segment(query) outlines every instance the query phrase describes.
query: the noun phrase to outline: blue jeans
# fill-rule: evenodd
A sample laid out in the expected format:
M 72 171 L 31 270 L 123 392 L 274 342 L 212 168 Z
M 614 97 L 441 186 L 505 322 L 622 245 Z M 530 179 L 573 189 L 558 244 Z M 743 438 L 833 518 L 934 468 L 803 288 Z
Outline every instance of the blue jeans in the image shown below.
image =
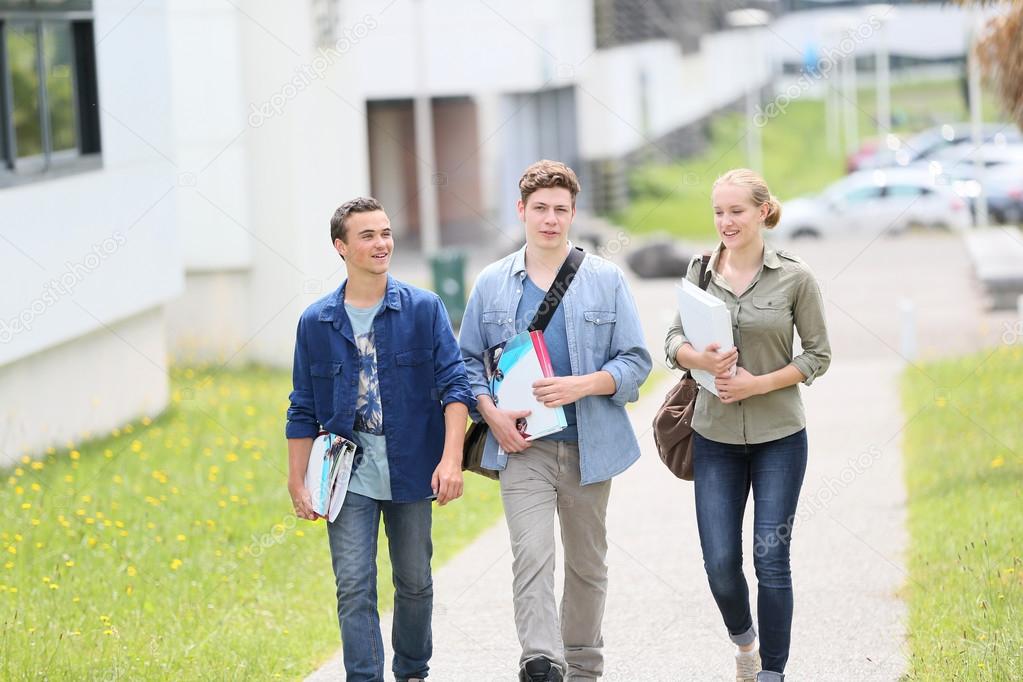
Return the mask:
M 752 621 L 747 583 L 742 570 L 742 519 L 751 487 L 754 500 L 754 563 L 758 584 L 758 617 L 760 633 L 760 653 L 764 670 L 783 674 L 789 653 L 793 602 L 789 545 L 797 503 L 806 467 L 807 455 L 807 432 L 803 429 L 787 437 L 760 444 L 734 445 L 708 440 L 694 433 L 694 477 L 697 520 L 705 567 L 710 587 L 732 641 L 738 644 L 750 644 L 756 635 Z
M 393 663 L 392 670 L 397 680 L 426 677 L 432 650 L 431 626 L 433 595 L 431 568 L 432 546 L 431 535 L 432 509 L 430 500 L 402 503 L 375 500 L 349 491 L 338 517 L 327 526 L 337 591 L 338 612 L 347 682 L 384 682 L 384 653 L 377 604 L 377 575 L 376 564 L 379 521 L 382 513 L 388 542 L 395 591 L 392 630 Z

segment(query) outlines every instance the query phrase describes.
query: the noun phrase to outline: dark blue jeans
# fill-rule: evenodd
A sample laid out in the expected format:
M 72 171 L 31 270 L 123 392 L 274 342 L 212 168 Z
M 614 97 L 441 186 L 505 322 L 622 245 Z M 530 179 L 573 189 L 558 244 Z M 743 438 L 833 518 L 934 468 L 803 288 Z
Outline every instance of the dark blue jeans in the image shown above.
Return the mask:
M 761 444 L 731 445 L 709 440 L 694 433 L 694 477 L 697 520 L 705 567 L 711 590 L 732 640 L 738 644 L 750 644 L 755 636 L 750 607 L 748 586 L 742 570 L 742 519 L 751 487 L 754 499 L 754 563 L 758 584 L 758 616 L 763 670 L 783 673 L 789 654 L 793 600 L 789 548 L 793 521 L 807 462 L 807 437 L 804 429 L 790 436 Z
M 391 669 L 398 680 L 426 677 L 432 650 L 432 632 L 431 627 L 433 592 L 431 568 L 432 546 L 431 534 L 432 510 L 430 499 L 406 504 L 375 500 L 349 491 L 336 521 L 327 524 L 337 591 L 338 613 L 347 682 L 384 682 L 384 653 L 377 604 L 377 575 L 376 564 L 379 521 L 382 514 L 388 542 L 395 591 L 392 630 L 393 664 Z

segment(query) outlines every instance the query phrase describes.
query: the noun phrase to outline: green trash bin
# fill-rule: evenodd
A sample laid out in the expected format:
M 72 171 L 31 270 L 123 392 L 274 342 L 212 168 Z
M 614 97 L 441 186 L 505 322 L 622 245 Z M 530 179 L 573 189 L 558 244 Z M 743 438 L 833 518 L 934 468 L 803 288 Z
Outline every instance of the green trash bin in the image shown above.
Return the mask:
M 433 282 L 433 289 L 441 299 L 446 308 L 453 327 L 459 327 L 465 312 L 466 302 L 465 268 L 466 262 L 466 256 L 464 252 L 457 250 L 445 250 L 437 253 L 430 258 Z

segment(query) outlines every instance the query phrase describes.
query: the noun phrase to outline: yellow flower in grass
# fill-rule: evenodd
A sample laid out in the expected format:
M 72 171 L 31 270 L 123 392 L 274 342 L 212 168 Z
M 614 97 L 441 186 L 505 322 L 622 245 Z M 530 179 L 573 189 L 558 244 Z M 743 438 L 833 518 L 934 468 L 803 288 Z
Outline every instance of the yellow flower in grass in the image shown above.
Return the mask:
M 180 559 L 176 558 L 171 561 L 170 566 L 171 570 L 177 571 L 182 565 L 184 563 Z
M 143 445 L 141 441 L 136 439 L 131 442 L 130 448 L 132 452 L 137 453 L 141 452 Z
M 185 534 L 180 533 L 176 535 L 176 540 L 180 542 L 184 542 L 187 538 Z
M 234 452 L 228 452 L 225 458 L 227 462 L 235 462 L 239 460 L 238 455 Z
M 34 461 L 36 462 L 32 462 L 31 467 L 34 470 L 40 470 L 44 468 L 44 463 L 39 461 Z
M 36 492 L 40 492 L 41 491 L 41 487 L 39 483 L 32 483 L 30 487 L 32 491 Z
M 32 508 L 32 504 L 28 502 L 24 502 L 26 503 L 22 503 L 21 508 L 23 510 L 29 510 Z
M 993 459 L 990 463 L 990 468 L 999 468 L 1004 466 L 1005 462 L 1004 457 L 1000 456 Z
M 133 577 L 137 575 L 137 570 L 133 565 L 129 565 L 126 570 L 127 574 L 129 577 Z
M 71 450 L 70 454 L 70 458 L 73 460 L 79 460 L 81 456 L 80 452 L 77 450 Z

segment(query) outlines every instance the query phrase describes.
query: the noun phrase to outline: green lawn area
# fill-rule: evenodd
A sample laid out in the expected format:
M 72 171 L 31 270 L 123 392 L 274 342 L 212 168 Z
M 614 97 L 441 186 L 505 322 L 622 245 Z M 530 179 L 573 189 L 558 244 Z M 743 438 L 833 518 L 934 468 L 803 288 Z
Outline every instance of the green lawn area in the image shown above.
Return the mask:
M 109 435 L 56 450 L 39 461 L 26 460 L 0 477 L 0 679 L 164 679 L 209 680 L 264 678 L 301 679 L 339 647 L 332 573 L 324 523 L 296 520 L 286 489 L 287 454 L 282 425 L 291 381 L 289 372 L 253 368 L 219 371 L 184 368 L 172 371 L 172 406 L 161 416 L 127 425 Z M 434 511 L 435 568 L 501 516 L 497 483 L 467 474 L 465 498 Z M 390 573 L 382 538 L 379 584 L 382 610 L 391 608 Z
M 734 113 L 714 117 L 711 123 L 711 144 L 704 154 L 676 163 L 647 165 L 630 175 L 631 203 L 626 210 L 610 217 L 614 222 L 635 233 L 663 233 L 686 239 L 707 240 L 715 238 L 710 193 L 713 182 L 726 170 L 747 165 L 744 116 Z M 825 136 L 825 109 L 824 102 L 803 98 L 792 101 L 781 114 L 768 121 L 762 129 L 764 166 L 763 174 L 772 190 L 782 201 L 821 190 L 845 174 L 845 153 L 828 154 Z M 897 133 L 911 133 L 942 122 L 964 121 L 968 117 L 958 81 L 939 81 L 899 85 L 893 88 L 891 100 L 894 128 Z M 875 92 L 865 87 L 858 96 L 860 140 L 876 136 L 876 125 L 871 118 L 875 111 Z M 992 99 L 985 96 L 984 110 L 986 119 L 998 120 L 1000 115 Z
M 903 401 L 906 415 L 913 415 L 905 431 L 905 466 L 909 498 L 908 519 L 911 540 L 906 591 L 910 613 L 911 672 L 906 680 L 1006 681 L 1023 679 L 1023 431 L 1019 414 L 1023 399 L 1023 349 L 1019 345 L 956 360 L 931 363 L 922 368 L 926 375 L 910 369 L 904 377 Z

